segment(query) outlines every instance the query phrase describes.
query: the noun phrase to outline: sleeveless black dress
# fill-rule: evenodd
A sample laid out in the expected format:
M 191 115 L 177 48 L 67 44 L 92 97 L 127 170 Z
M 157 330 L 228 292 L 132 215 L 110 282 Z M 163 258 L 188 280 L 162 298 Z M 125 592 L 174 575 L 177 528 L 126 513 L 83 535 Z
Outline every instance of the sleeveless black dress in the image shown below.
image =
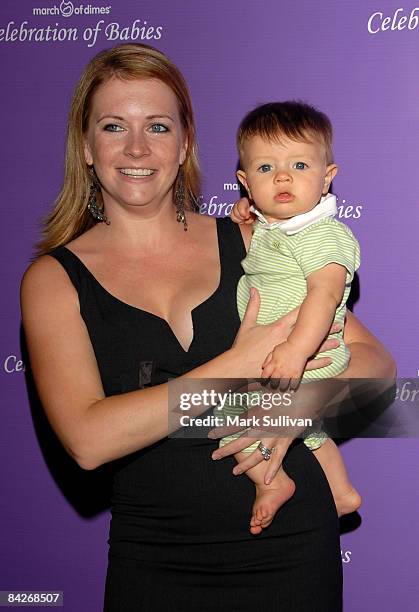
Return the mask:
M 113 490 L 109 556 L 104 612 L 216 612 L 223 611 L 246 612 L 339 612 L 342 608 L 342 577 L 338 522 L 329 486 L 317 460 L 304 444 L 295 442 L 284 460 L 285 470 L 296 483 L 296 494 L 278 513 L 270 527 L 257 537 L 250 535 L 249 524 L 255 485 L 244 475 L 233 477 L 234 457 L 214 462 L 210 455 L 219 443 L 206 439 L 171 439 L 163 440 L 116 462 Z M 240 323 L 236 307 L 236 289 L 245 252 L 239 228 L 228 219 L 217 219 L 221 274 L 220 283 L 215 292 L 192 312 L 194 336 L 188 352 L 182 348 L 168 324 L 157 316 L 122 302 L 103 288 L 79 259 L 67 248 L 59 247 L 50 253 L 65 268 L 78 292 L 81 314 L 86 324 L 95 353 L 106 396 L 118 394 L 167 381 L 196 367 L 223 352 L 231 346 Z

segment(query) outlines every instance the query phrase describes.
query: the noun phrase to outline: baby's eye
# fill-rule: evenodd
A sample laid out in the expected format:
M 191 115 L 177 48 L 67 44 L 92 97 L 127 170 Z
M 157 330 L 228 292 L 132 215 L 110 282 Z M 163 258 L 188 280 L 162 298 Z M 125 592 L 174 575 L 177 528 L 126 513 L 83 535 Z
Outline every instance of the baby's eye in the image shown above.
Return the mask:
M 122 127 L 115 124 L 108 124 L 104 126 L 104 130 L 106 131 L 115 132 L 123 131 L 123 129 Z
M 272 168 L 273 167 L 269 164 L 262 164 L 258 169 L 261 173 L 265 173 L 270 171 Z
M 152 124 L 151 127 L 151 131 L 154 133 L 163 133 L 168 131 L 168 129 L 165 125 L 161 124 Z
M 308 167 L 308 165 L 304 162 L 299 161 L 299 162 L 294 163 L 293 166 L 294 169 L 302 170 Z

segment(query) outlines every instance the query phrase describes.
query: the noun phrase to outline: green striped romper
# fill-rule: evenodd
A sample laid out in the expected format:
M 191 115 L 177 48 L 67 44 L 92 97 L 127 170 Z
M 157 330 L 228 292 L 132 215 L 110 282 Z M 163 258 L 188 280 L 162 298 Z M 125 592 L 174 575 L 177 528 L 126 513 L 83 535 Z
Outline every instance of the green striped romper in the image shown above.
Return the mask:
M 343 323 L 346 309 L 346 303 L 354 273 L 360 264 L 360 254 L 359 245 L 351 231 L 347 226 L 329 216 L 313 223 L 294 234 L 286 235 L 280 228 L 266 229 L 260 221 L 256 221 L 248 254 L 242 263 L 245 275 L 240 278 L 237 291 L 237 300 L 239 315 L 242 320 L 249 298 L 249 291 L 251 287 L 257 288 L 261 297 L 261 304 L 258 317 L 258 324 L 268 324 L 275 321 L 302 303 L 307 293 L 306 279 L 312 273 L 331 263 L 337 263 L 345 267 L 347 271 L 345 288 L 343 298 L 336 311 L 335 321 Z M 340 338 L 341 344 L 339 348 L 324 352 L 320 355 L 333 357 L 333 363 L 323 368 L 303 373 L 303 381 L 308 380 L 334 377 L 345 369 L 349 360 L 349 352 L 343 341 L 343 330 L 332 336 Z M 303 442 L 312 450 L 318 448 L 327 440 L 327 434 L 319 430 L 309 434 Z M 226 404 L 221 413 L 217 411 L 218 416 L 237 415 L 246 411 L 246 406 Z M 223 438 L 220 442 L 220 447 L 241 435 L 237 433 Z M 244 451 L 251 452 L 257 448 L 260 441 L 256 441 Z

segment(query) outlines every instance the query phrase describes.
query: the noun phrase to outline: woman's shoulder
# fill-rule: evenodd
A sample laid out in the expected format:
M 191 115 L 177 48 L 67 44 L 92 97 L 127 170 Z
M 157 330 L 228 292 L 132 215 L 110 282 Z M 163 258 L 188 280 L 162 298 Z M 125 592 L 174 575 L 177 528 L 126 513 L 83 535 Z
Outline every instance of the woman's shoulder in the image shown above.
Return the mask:
M 235 225 L 228 216 L 226 217 L 217 217 L 196 211 L 186 211 L 188 222 L 192 221 L 194 223 L 204 227 L 214 226 L 215 223 L 219 223 L 227 225 Z
M 208 215 L 195 211 L 186 211 L 186 216 L 188 223 L 193 225 L 202 229 L 213 227 L 216 222 L 216 218 L 212 216 Z
M 57 276 L 62 268 L 57 260 L 49 254 L 45 254 L 40 256 L 29 265 L 25 271 L 22 278 L 21 284 L 26 287 L 26 286 L 50 284 L 53 286 Z
M 71 255 L 69 251 L 78 257 L 81 254 L 92 249 L 92 247 L 95 243 L 95 239 L 92 232 L 93 228 L 66 243 L 53 248 L 46 253 L 39 256 L 29 265 L 24 274 L 22 280 L 22 286 L 30 288 L 32 285 L 40 287 L 67 287 L 71 288 L 72 286 L 65 268 L 65 262 Z
M 23 275 L 20 286 L 20 295 L 22 308 L 28 305 L 34 308 L 37 303 L 41 307 L 45 304 L 61 298 L 72 301 L 77 305 L 78 299 L 77 293 L 66 271 L 57 259 L 49 254 L 45 254 L 40 256 L 28 266 Z
M 25 334 L 36 340 L 41 338 L 42 342 L 49 337 L 51 330 L 60 325 L 68 326 L 68 320 L 79 320 L 80 314 L 78 294 L 65 270 L 58 261 L 49 255 L 42 255 L 35 262 L 31 263 L 23 275 L 20 287 L 20 300 L 21 316 Z
M 204 231 L 217 224 L 220 229 L 229 235 L 231 234 L 235 234 L 240 237 L 245 246 L 246 251 L 249 247 L 252 235 L 252 226 L 241 224 L 239 225 L 235 223 L 228 217 L 216 217 L 196 212 L 189 213 L 192 221 L 200 231 Z
M 103 241 L 100 224 L 96 224 L 96 225 L 84 232 L 80 235 L 63 245 L 67 249 L 74 253 L 77 257 L 81 257 L 85 254 L 96 253 L 100 250 L 101 245 Z

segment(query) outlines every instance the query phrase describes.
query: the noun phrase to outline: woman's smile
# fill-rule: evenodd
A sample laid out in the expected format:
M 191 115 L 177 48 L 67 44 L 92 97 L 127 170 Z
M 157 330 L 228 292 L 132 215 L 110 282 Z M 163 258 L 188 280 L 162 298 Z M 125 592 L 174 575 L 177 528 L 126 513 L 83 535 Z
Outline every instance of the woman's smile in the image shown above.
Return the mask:
M 154 174 L 155 170 L 151 169 L 141 168 L 123 168 L 118 170 L 122 175 L 128 176 L 134 178 L 141 178 L 148 177 Z
M 131 211 L 137 208 L 147 206 L 158 208 L 162 206 L 173 206 L 172 188 L 180 167 L 185 159 L 187 143 L 184 131 L 181 124 L 176 96 L 166 84 L 156 79 L 138 79 L 130 81 L 114 77 L 99 86 L 92 98 L 91 116 L 87 133 L 85 137 L 85 157 L 88 165 L 93 165 L 100 182 L 106 215 L 111 220 L 116 207 L 120 206 Z

